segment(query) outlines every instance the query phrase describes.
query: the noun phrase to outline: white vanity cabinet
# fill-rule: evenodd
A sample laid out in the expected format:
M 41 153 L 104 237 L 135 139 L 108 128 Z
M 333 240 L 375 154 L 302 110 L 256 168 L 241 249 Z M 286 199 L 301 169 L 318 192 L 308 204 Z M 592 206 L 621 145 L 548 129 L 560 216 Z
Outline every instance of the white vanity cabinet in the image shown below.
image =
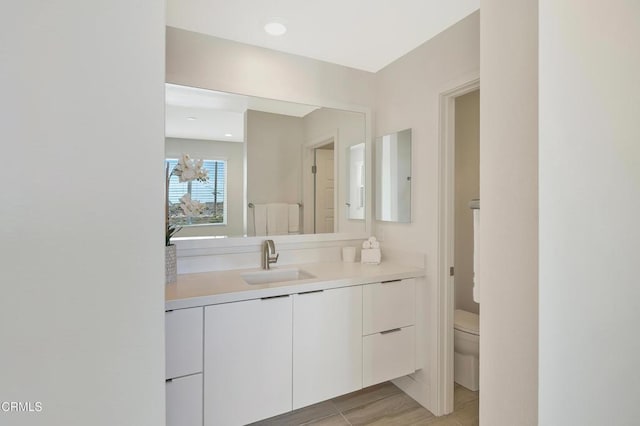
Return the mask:
M 415 372 L 415 279 L 403 279 L 365 285 L 363 287 L 363 387 L 369 386 L 409 374 Z
M 357 390 L 362 388 L 362 285 L 332 289 L 298 293 L 293 296 L 293 410 Z
M 166 426 L 202 426 L 202 408 L 203 396 L 202 392 L 203 368 L 203 307 L 165 311 L 165 342 L 166 364 Z
M 204 325 L 205 329 L 204 364 L 204 426 L 224 426 L 242 425 L 290 411 L 292 406 L 292 296 L 281 296 L 215 305 L 205 307 Z
M 341 263 L 330 265 L 305 266 L 318 281 L 300 280 L 298 284 L 247 285 L 236 270 L 194 274 L 183 278 L 177 287 L 167 286 L 166 337 L 166 370 L 167 426 L 231 426 L 248 424 L 320 402 L 382 382 L 415 372 L 416 279 L 412 278 L 376 282 L 375 271 L 379 271 L 377 280 L 421 276 L 421 271 L 393 265 L 375 268 Z M 325 268 L 332 268 L 331 274 L 322 275 Z M 202 291 L 211 288 L 212 295 Z

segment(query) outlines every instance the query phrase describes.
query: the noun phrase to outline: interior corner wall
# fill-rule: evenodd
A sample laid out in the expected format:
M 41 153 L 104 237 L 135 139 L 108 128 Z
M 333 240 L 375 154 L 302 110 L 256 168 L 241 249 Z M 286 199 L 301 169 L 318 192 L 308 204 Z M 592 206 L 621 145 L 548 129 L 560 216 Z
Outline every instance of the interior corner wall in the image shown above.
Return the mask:
M 454 227 L 455 239 L 454 243 L 455 287 L 455 308 L 479 314 L 479 305 L 473 299 L 473 252 L 474 242 L 473 211 L 469 207 L 469 201 L 479 198 L 479 172 L 480 90 L 475 90 L 455 99 L 455 182 L 454 199 L 455 223 Z
M 468 78 L 477 78 L 480 65 L 479 26 L 481 13 L 475 12 L 380 71 L 376 75 L 376 99 L 374 136 L 380 136 L 408 128 L 412 128 L 412 222 L 407 224 L 376 222 L 374 233 L 383 243 L 383 248 L 411 251 L 426 254 L 426 303 L 423 320 L 427 326 L 424 345 L 419 352 L 426 358 L 418 363 L 426 367 L 414 375 L 417 390 L 410 393 L 428 408 L 436 411 L 438 395 L 434 388 L 437 378 L 437 361 L 428 354 L 436 353 L 437 315 L 438 225 L 439 163 L 439 120 L 440 94 Z
M 538 424 L 538 0 L 525 1 L 483 0 L 481 4 L 480 45 L 481 54 L 480 147 L 480 304 L 480 424 L 495 426 L 532 426 Z M 565 390 L 573 383 L 567 382 L 563 384 Z
M 640 25 L 640 2 L 620 0 L 579 2 L 567 0 L 540 0 L 540 373 L 540 425 L 578 424 L 583 425 L 635 425 L 640 417 L 638 390 L 640 383 L 638 326 L 640 307 L 640 289 L 638 278 L 640 227 L 638 221 L 640 206 L 640 122 L 638 118 L 640 94 Z
M 140 0 L 132 7 L 131 1 L 85 2 L 65 0 L 52 2 L 24 1 L 4 3 L 0 21 L 0 70 L 3 152 L 1 175 L 3 201 L 0 205 L 2 253 L 2 296 L 0 300 L 0 402 L 0 423 L 4 425 L 87 425 L 102 426 L 125 425 L 156 426 L 164 423 L 164 138 L 164 2 Z M 35 411 L 5 412 L 6 402 L 19 402 Z

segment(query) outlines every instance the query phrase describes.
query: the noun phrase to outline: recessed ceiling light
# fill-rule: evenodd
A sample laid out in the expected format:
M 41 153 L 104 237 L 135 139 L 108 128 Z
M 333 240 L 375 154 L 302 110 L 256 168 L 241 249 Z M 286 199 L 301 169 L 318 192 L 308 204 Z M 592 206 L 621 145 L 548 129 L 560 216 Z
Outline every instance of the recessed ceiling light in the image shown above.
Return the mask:
M 223 136 L 227 137 L 231 137 L 234 135 L 230 133 L 225 133 L 225 135 Z
M 197 117 L 196 117 L 190 116 L 192 117 L 187 117 L 187 120 L 192 121 L 198 120 L 197 119 Z
M 264 29 L 267 34 L 274 36 L 280 36 L 286 33 L 287 29 L 285 25 L 281 20 L 276 19 L 272 19 L 264 25 Z

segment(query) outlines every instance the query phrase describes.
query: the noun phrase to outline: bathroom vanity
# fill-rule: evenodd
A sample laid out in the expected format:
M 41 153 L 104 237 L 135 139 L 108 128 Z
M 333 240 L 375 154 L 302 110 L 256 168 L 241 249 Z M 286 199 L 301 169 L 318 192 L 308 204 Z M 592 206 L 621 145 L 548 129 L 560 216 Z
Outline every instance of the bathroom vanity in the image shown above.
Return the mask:
M 416 370 L 416 278 L 424 275 L 424 270 L 391 264 L 363 265 L 358 263 L 326 262 L 313 264 L 280 266 L 264 272 L 254 269 L 197 273 L 180 275 L 176 284 L 167 285 L 165 306 L 167 425 L 242 425 L 316 403 L 378 383 L 410 374 Z

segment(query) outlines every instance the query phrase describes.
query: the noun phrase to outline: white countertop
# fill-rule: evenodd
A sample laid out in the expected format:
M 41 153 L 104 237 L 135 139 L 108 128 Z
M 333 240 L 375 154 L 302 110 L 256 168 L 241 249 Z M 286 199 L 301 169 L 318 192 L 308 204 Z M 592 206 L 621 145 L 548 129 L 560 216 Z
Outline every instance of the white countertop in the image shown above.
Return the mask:
M 165 310 L 170 310 L 232 302 L 310 291 L 350 286 L 392 280 L 424 276 L 424 270 L 386 262 L 376 265 L 339 262 L 326 262 L 308 264 L 275 266 L 271 269 L 291 269 L 296 268 L 310 273 L 314 278 L 301 280 L 267 284 L 247 284 L 241 277 L 241 273 L 260 271 L 260 268 L 238 270 L 218 271 L 178 275 L 177 283 L 165 285 Z

